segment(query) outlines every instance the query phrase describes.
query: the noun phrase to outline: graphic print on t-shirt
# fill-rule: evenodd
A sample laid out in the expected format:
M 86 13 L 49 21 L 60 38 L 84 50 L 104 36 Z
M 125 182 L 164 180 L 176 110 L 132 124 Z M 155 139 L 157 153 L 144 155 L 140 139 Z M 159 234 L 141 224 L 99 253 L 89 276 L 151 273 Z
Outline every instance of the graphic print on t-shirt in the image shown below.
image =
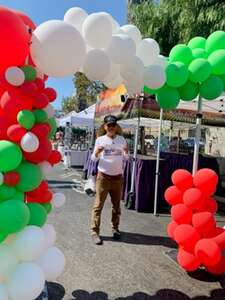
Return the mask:
M 122 148 L 121 150 L 120 148 L 113 146 L 109 146 L 105 148 L 104 151 L 104 156 L 122 156 L 123 154 Z

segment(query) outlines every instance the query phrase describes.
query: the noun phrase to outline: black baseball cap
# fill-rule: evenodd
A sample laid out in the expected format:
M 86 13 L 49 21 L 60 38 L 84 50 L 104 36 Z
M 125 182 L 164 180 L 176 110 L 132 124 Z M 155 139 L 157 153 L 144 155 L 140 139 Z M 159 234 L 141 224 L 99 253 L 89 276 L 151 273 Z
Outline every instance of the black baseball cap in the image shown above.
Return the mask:
M 109 115 L 104 118 L 104 123 L 107 124 L 116 124 L 117 122 L 117 118 L 116 117 L 112 115 Z

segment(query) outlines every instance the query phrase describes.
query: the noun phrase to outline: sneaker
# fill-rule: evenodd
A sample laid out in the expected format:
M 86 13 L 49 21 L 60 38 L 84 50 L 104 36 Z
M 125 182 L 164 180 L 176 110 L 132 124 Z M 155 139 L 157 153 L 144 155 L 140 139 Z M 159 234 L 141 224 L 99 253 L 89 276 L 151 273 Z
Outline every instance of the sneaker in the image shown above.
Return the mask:
M 96 233 L 94 234 L 92 234 L 92 239 L 94 244 L 97 245 L 102 245 L 102 240 L 98 234 Z
M 114 241 L 115 240 L 120 240 L 121 236 L 121 234 L 119 230 L 113 229 L 112 232 Z

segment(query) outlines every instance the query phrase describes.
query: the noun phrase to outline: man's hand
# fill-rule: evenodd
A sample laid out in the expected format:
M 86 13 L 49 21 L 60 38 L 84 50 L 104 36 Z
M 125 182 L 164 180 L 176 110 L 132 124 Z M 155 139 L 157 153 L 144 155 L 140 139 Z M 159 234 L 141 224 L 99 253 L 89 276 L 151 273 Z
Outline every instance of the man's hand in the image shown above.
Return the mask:
M 95 152 L 95 155 L 97 158 L 104 149 L 104 147 L 102 146 L 98 146 Z
M 124 154 L 128 154 L 128 145 L 126 145 L 128 144 L 124 145 L 123 150 L 124 150 Z

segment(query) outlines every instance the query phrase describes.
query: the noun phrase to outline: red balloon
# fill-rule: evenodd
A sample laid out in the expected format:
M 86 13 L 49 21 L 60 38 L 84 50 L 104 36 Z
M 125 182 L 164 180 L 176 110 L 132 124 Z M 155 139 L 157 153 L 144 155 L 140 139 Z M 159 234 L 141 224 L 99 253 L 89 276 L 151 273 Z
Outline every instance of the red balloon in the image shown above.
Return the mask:
M 185 205 L 192 209 L 200 209 L 203 205 L 205 198 L 203 194 L 200 189 L 195 188 L 191 188 L 187 190 L 184 193 L 183 197 L 183 201 Z
M 170 238 L 174 239 L 174 232 L 178 225 L 175 221 L 171 221 L 168 225 L 167 227 L 167 231 L 168 235 Z
M 3 110 L 12 120 L 16 120 L 17 116 L 18 113 L 22 110 L 31 110 L 32 108 L 32 100 L 28 97 L 24 97 L 24 95 L 16 89 L 12 89 L 9 91 L 7 91 L 2 95 L 1 100 L 1 106 Z
M 52 150 L 52 146 L 49 140 L 45 139 L 41 139 L 43 140 L 39 140 L 39 147 L 36 151 L 31 153 L 25 152 L 24 153 L 24 157 L 30 162 L 36 163 L 40 163 L 44 161 L 48 160 L 48 159 L 50 155 Z
M 194 184 L 197 188 L 201 189 L 202 191 L 205 195 L 210 196 L 214 194 L 216 190 L 216 187 L 218 183 L 218 177 L 215 171 L 214 171 L 210 169 L 206 168 L 198 171 L 195 175 L 193 180 Z
M 19 124 L 16 124 L 9 126 L 7 132 L 7 137 L 12 141 L 16 143 L 20 142 L 20 141 L 22 138 L 26 133 L 27 132 L 25 128 L 21 127 Z M 0 119 L 1 121 L 1 117 Z
M 192 222 L 193 226 L 196 228 L 199 233 L 206 233 L 216 227 L 216 222 L 214 217 L 212 213 L 208 212 L 199 212 L 201 213 L 196 213 L 193 215 Z
M 166 201 L 171 205 L 175 205 L 179 203 L 182 203 L 183 202 L 182 198 L 183 194 L 176 186 L 170 186 L 166 191 L 164 196 L 165 196 Z
M 45 123 L 37 123 L 36 126 L 35 124 L 31 130 L 31 132 L 35 134 L 39 139 L 47 138 L 48 135 L 51 129 L 50 128 L 49 124 Z
M 220 227 L 215 227 L 217 228 L 214 228 L 206 233 L 203 234 L 203 237 L 206 238 L 213 238 L 219 235 L 225 231 L 224 229 Z
M 48 98 L 50 102 L 53 102 L 57 97 L 57 92 L 52 88 L 48 88 L 50 87 L 46 88 L 45 87 L 44 92 Z
M 0 73 L 5 71 L 7 67 L 14 66 L 19 66 L 23 64 L 29 52 L 29 45 L 31 37 L 24 23 L 19 16 L 12 11 L 6 8 L 1 6 L 0 9 L 0 39 L 1 43 L 0 52 L 1 61 L 0 68 Z
M 35 108 L 40 109 L 44 108 L 48 105 L 49 101 L 48 97 L 43 93 L 40 94 L 35 96 L 37 97 L 34 98 L 34 102 L 33 104 Z
M 31 82 L 25 81 L 21 87 L 20 87 L 23 93 L 26 94 L 33 96 L 35 96 L 38 90 L 38 89 L 37 85 L 33 82 Z
M 221 233 L 212 239 L 222 248 L 220 249 L 225 250 L 225 231 Z
M 185 205 L 183 204 L 177 204 L 171 208 L 171 213 L 173 220 L 179 224 L 190 224 L 192 219 L 192 210 Z
M 178 225 L 174 232 L 174 238 L 176 242 L 186 250 L 189 251 L 193 251 L 194 248 L 197 242 L 198 241 L 200 240 L 200 236 L 196 229 L 192 226 L 188 224 L 181 224 L 183 225 Z
M 214 266 L 218 264 L 221 259 L 222 256 L 221 251 L 219 247 L 216 242 L 211 239 L 202 239 L 198 241 L 195 247 L 195 254 L 199 259 L 201 263 L 208 267 L 209 266 Z
M 208 272 L 209 272 L 215 275 L 220 275 L 224 273 L 225 273 L 225 258 L 223 255 L 220 260 L 216 265 L 212 266 L 207 266 L 207 268 Z
M 33 191 L 25 193 L 30 197 L 34 197 L 33 198 L 41 196 L 44 191 L 48 190 L 49 187 L 47 182 L 46 181 L 42 181 L 40 185 L 35 189 Z
M 187 271 L 194 271 L 199 268 L 200 264 L 200 262 L 199 260 L 194 254 L 187 251 L 181 248 L 180 247 L 178 252 L 177 259 L 177 260 L 180 266 Z
M 4 176 L 4 183 L 9 186 L 13 186 L 17 185 L 20 179 L 20 177 L 19 173 L 18 173 L 14 171 L 10 171 L 12 172 L 5 173 Z
M 19 16 L 26 26 L 27 25 L 30 29 L 35 30 L 36 26 L 34 22 L 23 12 L 13 9 L 12 11 Z
M 201 212 L 206 211 L 211 213 L 214 214 L 217 212 L 218 206 L 218 205 L 215 199 L 211 198 L 206 198 L 206 199 L 203 206 L 199 211 Z
M 59 163 L 61 161 L 62 157 L 60 152 L 56 150 L 52 150 L 52 151 L 48 160 L 49 163 L 53 165 Z
M 53 195 L 53 193 L 49 190 L 46 190 L 42 191 L 39 195 L 33 196 L 27 195 L 27 200 L 28 202 L 43 203 L 47 203 L 51 202 Z
M 36 78 L 35 83 L 37 86 L 39 91 L 43 91 L 45 87 L 45 82 L 40 78 Z
M 193 187 L 193 178 L 191 174 L 191 173 L 184 169 L 177 169 L 172 175 L 172 180 L 173 184 L 177 186 L 181 191 L 184 191 L 192 187 Z
M 7 118 L 7 117 L 3 115 L 3 116 L 0 117 L 0 139 L 3 140 L 7 140 L 8 138 L 7 131 L 8 127 L 12 124 L 12 121 Z

